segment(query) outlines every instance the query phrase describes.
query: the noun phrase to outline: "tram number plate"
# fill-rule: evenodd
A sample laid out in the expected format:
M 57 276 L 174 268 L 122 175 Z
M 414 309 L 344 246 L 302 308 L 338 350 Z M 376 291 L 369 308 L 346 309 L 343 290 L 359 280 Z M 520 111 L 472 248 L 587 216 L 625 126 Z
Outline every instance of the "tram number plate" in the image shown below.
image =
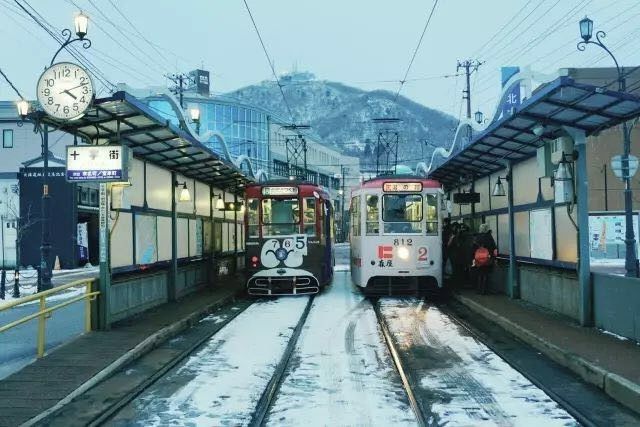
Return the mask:
M 398 238 L 393 240 L 393 245 L 396 246 L 412 246 L 413 244 L 413 239 L 411 238 Z
M 302 254 L 303 255 L 307 255 L 307 250 L 308 246 L 307 237 L 306 235 L 298 235 L 292 238 L 287 238 L 283 240 L 282 247 L 287 250 Z

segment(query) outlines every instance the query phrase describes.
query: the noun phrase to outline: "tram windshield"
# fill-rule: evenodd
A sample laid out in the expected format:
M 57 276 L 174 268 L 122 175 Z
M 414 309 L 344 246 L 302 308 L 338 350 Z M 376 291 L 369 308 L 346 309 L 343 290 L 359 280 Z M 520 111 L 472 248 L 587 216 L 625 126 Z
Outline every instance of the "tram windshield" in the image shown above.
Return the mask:
M 298 199 L 293 198 L 289 199 L 284 199 L 266 198 L 262 200 L 262 210 L 263 236 L 268 236 L 294 234 L 299 232 L 300 214 L 300 208 Z
M 422 214 L 423 210 L 422 203 L 422 196 L 418 194 L 385 194 L 383 197 L 382 215 L 384 223 L 384 233 L 422 233 Z

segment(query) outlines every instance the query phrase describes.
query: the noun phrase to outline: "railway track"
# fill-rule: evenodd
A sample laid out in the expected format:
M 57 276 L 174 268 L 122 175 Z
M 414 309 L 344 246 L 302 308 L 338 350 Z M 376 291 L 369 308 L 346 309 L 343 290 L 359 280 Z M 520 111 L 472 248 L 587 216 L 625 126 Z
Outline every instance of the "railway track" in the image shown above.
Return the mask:
M 406 369 L 404 365 L 396 344 L 390 331 L 386 321 L 379 307 L 379 300 L 372 301 L 372 306 L 382 332 L 385 342 L 390 353 L 397 371 L 400 377 L 410 405 L 419 426 L 428 426 L 419 403 L 416 397 Z
M 277 395 L 278 390 L 280 386 L 290 360 L 293 354 L 304 325 L 307 319 L 316 295 L 309 296 L 309 298 L 306 306 L 299 320 L 294 329 L 293 333 L 271 378 L 260 398 L 256 406 L 250 425 L 253 426 L 261 426 L 263 425 Z

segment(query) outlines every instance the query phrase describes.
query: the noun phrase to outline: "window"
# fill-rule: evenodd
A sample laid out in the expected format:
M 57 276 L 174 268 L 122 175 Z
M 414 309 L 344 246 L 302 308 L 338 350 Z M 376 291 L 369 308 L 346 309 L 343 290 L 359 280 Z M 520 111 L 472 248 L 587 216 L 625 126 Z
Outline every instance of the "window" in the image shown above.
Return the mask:
M 379 234 L 379 197 L 376 195 L 366 195 L 366 235 L 375 235 Z
M 352 236 L 360 236 L 360 217 L 359 212 L 360 208 L 359 205 L 360 203 L 359 196 L 352 197 L 351 206 L 351 226 Z
M 383 209 L 384 233 L 420 233 L 422 230 L 422 196 L 415 194 L 385 194 L 383 197 Z
M 427 194 L 426 197 L 426 206 L 425 210 L 426 224 L 426 234 L 431 235 L 438 235 L 438 208 L 437 195 L 433 194 Z
M 247 204 L 248 223 L 247 224 L 248 233 L 248 237 L 258 237 L 259 233 L 259 206 L 258 199 L 248 199 Z
M 315 235 L 316 215 L 316 201 L 315 197 L 309 197 L 304 199 L 304 220 L 303 224 L 304 228 L 304 234 L 311 236 Z
M 299 232 L 300 212 L 298 199 L 274 199 L 270 198 L 262 200 L 263 236 L 283 235 L 288 234 L 294 234 Z
M 13 148 L 13 130 L 11 129 L 5 129 L 2 134 L 3 138 L 3 148 Z

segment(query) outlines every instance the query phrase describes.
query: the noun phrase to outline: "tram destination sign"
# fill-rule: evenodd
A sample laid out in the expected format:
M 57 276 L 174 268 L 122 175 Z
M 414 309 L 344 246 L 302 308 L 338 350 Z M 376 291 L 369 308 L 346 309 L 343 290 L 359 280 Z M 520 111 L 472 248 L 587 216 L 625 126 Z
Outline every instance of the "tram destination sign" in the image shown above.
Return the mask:
M 267 187 L 262 187 L 262 196 L 294 196 L 298 195 L 298 187 L 294 186 L 271 186 Z
M 422 191 L 422 182 L 385 182 L 383 185 L 383 192 L 418 192 Z
M 72 182 L 119 182 L 128 180 L 128 166 L 129 152 L 128 147 L 120 145 L 103 145 L 101 146 L 89 145 L 83 146 L 67 146 L 66 157 L 67 164 L 66 169 L 66 180 Z

